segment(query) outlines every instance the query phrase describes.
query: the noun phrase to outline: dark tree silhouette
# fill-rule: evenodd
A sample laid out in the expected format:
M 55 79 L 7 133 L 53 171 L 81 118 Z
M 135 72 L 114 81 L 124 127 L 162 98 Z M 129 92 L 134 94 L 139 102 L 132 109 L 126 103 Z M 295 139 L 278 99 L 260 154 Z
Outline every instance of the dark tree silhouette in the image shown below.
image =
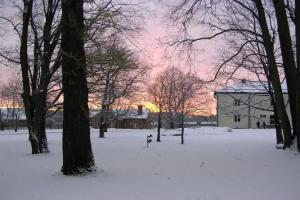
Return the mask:
M 295 16 L 296 24 L 295 28 L 296 36 L 296 55 L 297 73 L 297 80 L 299 80 L 300 76 L 300 2 L 299 0 L 295 0 Z M 297 87 L 296 108 L 296 112 L 297 114 L 296 119 L 297 133 L 296 131 L 297 139 L 297 147 L 299 152 L 300 150 L 300 115 L 299 117 L 300 109 L 300 84 L 298 83 L 297 82 L 296 89 Z
M 28 58 L 28 38 L 29 26 L 32 13 L 32 9 L 33 1 L 31 0 L 29 1 L 24 1 L 24 9 L 23 13 L 22 22 L 23 22 L 21 35 L 20 54 L 20 60 L 22 79 L 23 92 L 22 96 L 25 109 L 26 116 L 28 129 L 29 133 L 29 139 L 31 143 L 32 153 L 33 154 L 37 154 L 40 152 L 39 149 L 39 144 L 38 139 L 34 130 L 34 127 L 32 123 L 33 119 L 33 114 L 32 110 L 33 110 L 32 98 L 30 94 L 30 81 L 29 74 L 28 72 L 30 68 Z
M 297 93 L 296 86 L 297 82 L 296 77 L 296 63 L 295 61 L 293 49 L 292 42 L 288 20 L 285 8 L 285 5 L 283 0 L 273 0 L 273 4 L 274 6 L 277 19 L 278 28 L 278 32 L 281 50 L 284 70 L 285 70 L 285 76 L 287 84 L 289 100 L 292 119 L 293 131 L 293 138 L 294 138 L 298 128 L 296 124 L 296 115 L 300 114 L 296 112 L 296 91 Z
M 64 107 L 63 138 L 63 161 L 62 172 L 66 175 L 80 174 L 93 171 L 94 169 L 94 160 L 92 151 L 90 138 L 89 119 L 88 97 L 88 93 L 86 75 L 86 61 L 84 49 L 84 33 L 83 10 L 83 0 L 66 0 L 62 2 L 62 67 L 63 79 Z
M 258 15 L 258 19 L 260 26 L 262 34 L 263 42 L 268 60 L 269 72 L 270 78 L 273 86 L 275 98 L 276 100 L 276 108 L 277 106 L 279 116 L 282 122 L 282 125 L 284 137 L 284 143 L 285 147 L 290 147 L 291 143 L 291 129 L 287 113 L 284 107 L 284 100 L 282 94 L 282 88 L 281 90 L 279 75 L 278 70 L 276 64 L 276 59 L 275 59 L 272 40 L 269 32 L 266 18 L 263 5 L 261 0 L 253 0 L 255 4 L 257 11 Z
M 28 1 L 23 1 L 23 7 L 19 5 L 21 1 L 11 2 L 17 13 L 12 17 L 7 18 L 4 16 L 0 16 L 1 21 L 16 33 L 16 35 L 20 37 L 20 46 L 17 47 L 17 50 L 7 47 L 1 49 L 0 56 L 4 61 L 18 65 L 21 65 L 23 90 L 22 94 L 24 106 L 26 113 L 26 117 L 29 135 L 33 154 L 44 153 L 49 152 L 48 147 L 45 126 L 45 120 L 48 107 L 51 103 L 47 102 L 50 93 L 53 94 L 55 93 L 51 87 L 55 81 L 54 75 L 61 66 L 60 57 L 58 51 L 61 32 L 60 25 L 60 7 L 59 9 L 60 0 L 48 0 L 43 2 L 27 0 Z M 22 12 L 22 19 L 19 19 L 18 12 Z M 22 27 L 20 31 L 18 26 Z

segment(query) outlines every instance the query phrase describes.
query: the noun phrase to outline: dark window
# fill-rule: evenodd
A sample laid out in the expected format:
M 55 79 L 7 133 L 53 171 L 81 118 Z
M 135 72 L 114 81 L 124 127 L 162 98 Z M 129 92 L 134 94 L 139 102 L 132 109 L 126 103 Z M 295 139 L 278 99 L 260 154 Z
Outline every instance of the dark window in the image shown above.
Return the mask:
M 234 122 L 240 122 L 240 115 L 234 115 Z
M 275 116 L 274 115 L 270 115 L 270 124 L 273 125 L 275 124 Z
M 234 105 L 236 106 L 240 106 L 240 100 L 236 99 L 234 101 Z
M 260 115 L 260 118 L 266 118 L 266 115 Z

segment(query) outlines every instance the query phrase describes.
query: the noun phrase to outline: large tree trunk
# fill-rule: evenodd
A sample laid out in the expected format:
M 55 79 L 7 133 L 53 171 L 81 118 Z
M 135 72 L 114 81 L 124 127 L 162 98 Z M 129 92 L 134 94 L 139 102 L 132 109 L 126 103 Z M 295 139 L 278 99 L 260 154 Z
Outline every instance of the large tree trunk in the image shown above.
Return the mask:
M 278 31 L 281 49 L 283 64 L 287 84 L 291 115 L 292 119 L 293 131 L 293 139 L 295 136 L 295 132 L 297 132 L 296 117 L 298 115 L 300 115 L 300 111 L 298 114 L 296 111 L 296 86 L 297 82 L 296 77 L 296 66 L 293 49 L 292 44 L 291 36 L 289 28 L 288 20 L 285 8 L 285 5 L 283 0 L 273 0 L 273 2 L 277 19 Z
M 36 96 L 35 118 L 34 123 L 34 128 L 36 131 L 38 138 L 39 145 L 39 149 L 41 153 L 47 153 L 49 152 L 46 134 L 45 126 L 46 120 L 45 121 L 46 116 L 46 112 L 47 90 L 44 90 Z
M 46 114 L 47 113 L 43 114 L 42 115 L 41 123 L 40 127 L 39 132 L 40 130 L 40 144 L 39 142 L 41 152 L 44 153 L 48 153 L 49 151 L 47 139 L 46 130 L 46 117 L 45 119 Z
M 274 113 L 275 124 L 276 134 L 276 143 L 279 144 L 283 144 L 282 128 L 281 125 L 280 120 L 278 116 L 278 113 L 274 98 L 274 97 L 273 93 L 271 96 L 271 100 L 273 105 Z
M 29 0 L 27 1 L 23 1 L 24 3 L 23 19 L 22 20 L 23 23 L 22 28 L 21 38 L 20 51 L 20 55 L 21 71 L 22 77 L 23 95 L 22 93 L 23 102 L 25 110 L 27 125 L 29 134 L 29 138 L 31 145 L 32 150 L 32 154 L 36 154 L 40 153 L 38 145 L 38 139 L 35 131 L 34 130 L 33 120 L 34 116 L 34 111 L 33 113 L 34 107 L 30 93 L 31 93 L 29 75 L 28 52 L 27 54 L 28 46 L 28 32 L 29 24 L 32 13 L 32 8 L 33 0 Z
M 62 44 L 61 44 L 63 53 L 62 60 L 63 85 L 64 99 L 64 111 L 63 115 L 64 119 L 63 128 L 63 161 L 62 172 L 66 175 L 80 174 L 88 172 L 94 171 L 94 159 L 92 151 L 90 138 L 89 119 L 88 97 L 88 93 L 86 75 L 86 63 L 83 42 L 84 33 L 83 12 L 83 0 L 64 0 L 62 3 Z
M 297 146 L 299 153 L 300 151 L 300 81 L 299 83 L 300 77 L 300 2 L 299 0 L 295 0 L 295 17 L 296 23 L 295 27 L 296 37 L 296 47 L 297 73 L 297 78 L 298 82 L 296 84 L 297 95 L 296 96 L 296 114 L 297 112 L 296 119 L 296 124 L 297 130 L 296 128 L 295 134 L 297 137 Z
M 268 92 L 270 96 L 271 104 L 273 105 L 274 117 L 275 123 L 276 137 L 276 141 L 277 145 L 279 144 L 283 144 L 282 128 L 280 120 L 278 116 L 278 111 L 276 106 L 274 93 L 272 87 L 271 79 L 270 78 L 269 71 L 265 63 L 264 62 L 262 56 L 261 58 L 261 62 L 263 66 L 264 72 L 267 78 L 268 88 Z
M 253 0 L 256 6 L 258 13 L 258 18 L 260 26 L 262 32 L 263 42 L 267 55 L 269 72 L 269 76 L 271 80 L 274 91 L 274 92 L 276 107 L 278 111 L 279 117 L 282 123 L 283 132 L 284 136 L 284 148 L 286 147 L 290 147 L 292 139 L 291 136 L 291 129 L 290 124 L 287 113 L 285 107 L 283 95 L 281 87 L 281 84 L 274 53 L 274 49 L 273 45 L 267 24 L 267 23 L 263 6 L 261 0 Z

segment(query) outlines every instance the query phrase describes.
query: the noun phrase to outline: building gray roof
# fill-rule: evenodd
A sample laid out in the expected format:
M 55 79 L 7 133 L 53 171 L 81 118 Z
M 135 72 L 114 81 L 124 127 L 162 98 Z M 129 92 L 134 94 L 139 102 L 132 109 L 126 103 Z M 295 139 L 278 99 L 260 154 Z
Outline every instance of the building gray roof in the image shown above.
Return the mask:
M 134 109 L 128 111 L 122 116 L 119 118 L 126 119 L 147 119 L 149 114 L 149 110 L 144 108 L 143 107 L 142 114 L 138 114 L 138 110 Z

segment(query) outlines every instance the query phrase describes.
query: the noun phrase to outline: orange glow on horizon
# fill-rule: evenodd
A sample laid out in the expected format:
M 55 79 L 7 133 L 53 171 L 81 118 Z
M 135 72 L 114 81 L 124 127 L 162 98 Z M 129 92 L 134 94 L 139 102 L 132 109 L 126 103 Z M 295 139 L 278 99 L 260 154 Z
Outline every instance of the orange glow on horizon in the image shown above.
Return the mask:
M 151 112 L 158 112 L 158 109 L 156 105 L 151 102 L 145 102 L 144 105 L 145 108 L 147 109 Z
M 215 103 L 213 103 L 208 105 L 207 106 L 207 110 L 204 110 L 203 112 L 199 112 L 193 114 L 195 115 L 200 115 L 207 116 L 216 115 L 216 110 L 215 105 L 216 107 Z M 143 103 L 145 108 L 149 110 L 151 112 L 158 112 L 158 107 L 157 109 L 156 105 L 151 102 L 145 102 Z

